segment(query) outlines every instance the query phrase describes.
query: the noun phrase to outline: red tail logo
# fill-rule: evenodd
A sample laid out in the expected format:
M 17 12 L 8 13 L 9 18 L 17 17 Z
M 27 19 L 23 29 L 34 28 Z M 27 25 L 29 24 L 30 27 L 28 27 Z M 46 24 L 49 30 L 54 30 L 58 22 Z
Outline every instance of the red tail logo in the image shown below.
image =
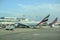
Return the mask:
M 56 16 L 55 20 L 54 20 L 50 23 L 48 24 L 51 25 L 57 22 L 58 18 Z
M 37 25 L 38 25 L 44 22 L 48 21 L 48 17 L 51 15 L 49 13 L 48 16 L 47 16 L 40 21 Z

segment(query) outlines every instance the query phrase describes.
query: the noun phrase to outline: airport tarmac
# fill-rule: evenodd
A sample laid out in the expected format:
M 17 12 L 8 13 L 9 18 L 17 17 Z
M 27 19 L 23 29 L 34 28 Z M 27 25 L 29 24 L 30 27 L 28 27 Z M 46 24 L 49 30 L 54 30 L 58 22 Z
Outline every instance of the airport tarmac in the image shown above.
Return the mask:
M 14 29 L 14 31 L 9 31 L 11 30 L 8 31 L 4 29 L 0 29 L 0 40 L 60 40 L 60 28 L 43 28 L 37 29 L 25 28 L 18 28 Z

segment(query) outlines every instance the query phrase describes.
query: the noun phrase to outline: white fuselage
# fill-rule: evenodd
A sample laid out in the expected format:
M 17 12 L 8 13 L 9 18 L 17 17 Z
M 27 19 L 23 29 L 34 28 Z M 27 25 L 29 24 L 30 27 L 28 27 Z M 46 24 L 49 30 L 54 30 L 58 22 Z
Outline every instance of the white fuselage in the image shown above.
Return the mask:
M 30 26 L 33 26 L 38 24 L 38 21 L 20 21 L 19 23 Z

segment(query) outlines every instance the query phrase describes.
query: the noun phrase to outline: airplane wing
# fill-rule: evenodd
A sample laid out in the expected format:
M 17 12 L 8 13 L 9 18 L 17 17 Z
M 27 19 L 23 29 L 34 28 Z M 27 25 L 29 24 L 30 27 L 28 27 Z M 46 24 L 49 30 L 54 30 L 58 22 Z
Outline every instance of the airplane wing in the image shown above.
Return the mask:
M 48 21 L 49 16 L 51 15 L 49 13 L 47 16 L 40 21 L 37 25 L 39 25 L 44 22 Z
M 58 18 L 57 17 L 50 23 L 48 24 L 50 25 L 55 24 L 57 22 Z
M 29 28 L 29 26 L 25 24 L 19 23 L 15 23 L 18 25 L 15 25 L 19 28 L 20 27 L 25 28 L 25 27 Z

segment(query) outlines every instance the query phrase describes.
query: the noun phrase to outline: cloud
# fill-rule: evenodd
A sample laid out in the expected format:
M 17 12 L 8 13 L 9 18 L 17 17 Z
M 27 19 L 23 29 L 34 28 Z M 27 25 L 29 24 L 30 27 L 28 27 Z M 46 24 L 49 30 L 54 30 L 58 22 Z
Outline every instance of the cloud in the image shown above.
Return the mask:
M 51 14 L 52 17 L 54 17 L 58 16 L 59 18 L 60 12 L 60 4 L 41 4 L 35 5 L 37 4 L 32 5 L 34 4 L 30 5 L 18 4 L 19 7 L 22 12 L 20 13 L 31 16 L 36 16 L 43 17 L 48 14 Z
M 60 4 L 46 4 L 34 5 L 28 5 L 18 4 L 18 6 L 19 6 L 26 9 L 32 9 L 30 10 L 35 9 L 40 9 L 38 8 L 44 9 L 48 8 L 49 9 L 54 9 L 52 10 L 56 9 L 60 9 Z
M 42 13 L 46 11 L 47 12 L 51 11 L 56 12 L 60 12 L 60 4 L 45 4 L 33 5 L 28 5 L 18 4 L 18 6 L 22 9 L 19 9 L 25 11 L 23 12 L 27 12 L 31 13 L 29 12 L 33 13 L 37 12 L 38 14 L 38 12 Z

